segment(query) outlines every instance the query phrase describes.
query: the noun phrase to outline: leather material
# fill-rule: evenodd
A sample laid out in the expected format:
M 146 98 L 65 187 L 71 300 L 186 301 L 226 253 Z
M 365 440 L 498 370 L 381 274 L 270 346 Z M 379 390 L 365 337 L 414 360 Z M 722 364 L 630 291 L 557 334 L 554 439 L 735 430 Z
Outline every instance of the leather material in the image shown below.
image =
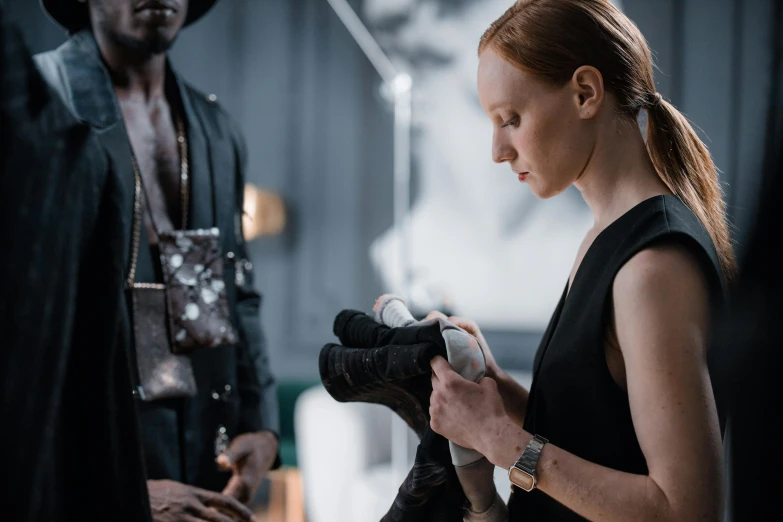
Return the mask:
M 136 355 L 140 386 L 144 394 L 140 398 L 146 402 L 179 397 L 194 397 L 198 391 L 190 359 L 186 356 L 173 354 L 170 350 L 165 319 L 165 291 L 161 288 L 135 287 L 130 290 L 132 297 L 134 337 L 136 345 Z
M 447 359 L 452 369 L 462 377 L 473 382 L 478 382 L 485 376 L 486 364 L 482 350 L 477 340 L 470 334 L 443 318 L 435 318 L 423 321 L 417 322 L 408 309 L 403 299 L 390 293 L 380 297 L 376 302 L 374 309 L 376 321 L 392 328 L 412 326 L 427 326 L 431 323 L 438 323 L 446 346 Z M 450 448 L 454 465 L 459 467 L 469 465 L 482 459 L 483 455 L 472 449 L 462 447 L 450 441 Z
M 385 405 L 390 408 L 408 424 L 421 438 L 429 426 L 429 397 L 431 393 L 431 372 L 429 361 L 439 352 L 437 346 L 430 342 L 411 346 L 389 346 L 368 349 L 348 348 L 334 344 L 328 344 L 322 349 L 320 357 L 320 371 L 323 385 L 333 398 L 341 402 L 365 402 Z
M 466 511 L 467 501 L 452 463 L 448 442 L 445 438 L 428 429 L 418 446 L 413 466 L 399 490 L 396 498 L 381 522 L 462 522 Z
M 177 354 L 189 353 L 195 350 L 237 344 L 238 338 L 230 318 L 224 276 L 224 264 L 219 243 L 219 229 L 212 229 L 163 232 L 159 234 L 160 257 L 163 275 L 166 285 L 166 300 L 171 350 Z
M 372 317 L 356 310 L 343 310 L 335 319 L 334 332 L 343 345 L 328 344 L 321 350 L 319 366 L 322 383 L 331 396 L 341 402 L 368 402 L 387 406 L 400 416 L 417 434 L 421 440 L 412 469 L 399 489 L 397 497 L 381 522 L 462 522 L 466 498 L 456 475 L 447 440 L 430 429 L 429 401 L 432 390 L 430 360 L 438 355 L 447 357 L 447 350 L 439 322 L 434 321 L 396 328 L 390 328 L 375 321 Z
M 327 391 L 337 400 L 343 402 L 364 402 L 382 404 L 389 407 L 403 419 L 421 439 L 429 426 L 429 398 L 432 392 L 430 360 L 438 355 L 446 357 L 446 347 L 437 324 L 425 328 L 419 327 L 388 328 L 362 312 L 344 309 L 335 319 L 334 332 L 343 345 L 326 344 L 321 351 L 319 365 L 322 382 Z

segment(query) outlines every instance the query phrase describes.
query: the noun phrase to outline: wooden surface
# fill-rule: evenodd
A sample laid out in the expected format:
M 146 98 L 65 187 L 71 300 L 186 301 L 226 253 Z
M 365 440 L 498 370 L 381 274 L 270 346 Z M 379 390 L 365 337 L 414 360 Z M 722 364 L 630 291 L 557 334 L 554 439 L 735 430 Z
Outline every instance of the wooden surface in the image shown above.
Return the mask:
M 301 477 L 297 468 L 286 468 L 271 472 L 269 476 L 270 486 L 269 504 L 264 508 L 255 511 L 255 515 L 259 522 L 305 522 Z

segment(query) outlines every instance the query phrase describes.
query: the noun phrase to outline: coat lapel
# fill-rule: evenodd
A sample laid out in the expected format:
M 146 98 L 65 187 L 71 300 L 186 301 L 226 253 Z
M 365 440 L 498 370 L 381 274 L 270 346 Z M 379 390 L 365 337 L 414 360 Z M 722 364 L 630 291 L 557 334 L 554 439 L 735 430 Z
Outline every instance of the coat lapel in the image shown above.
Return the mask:
M 226 243 L 227 237 L 233 236 L 233 215 L 235 191 L 235 171 L 230 167 L 236 165 L 235 149 L 230 137 L 220 131 L 222 127 L 217 119 L 217 109 L 208 105 L 214 102 L 200 99 L 200 95 L 191 90 L 175 75 L 188 122 L 189 154 L 191 161 L 192 194 L 191 201 L 191 228 L 201 228 L 220 227 L 224 248 L 234 248 L 231 242 Z
M 197 112 L 191 92 L 177 74 L 170 68 L 170 77 L 176 85 L 182 103 L 184 114 L 188 147 L 190 184 L 189 222 L 186 227 L 193 229 L 209 228 L 214 226 L 213 213 L 212 182 L 209 143 L 204 126 L 203 119 Z
M 126 229 L 127 237 L 131 237 L 133 221 L 133 205 L 135 190 L 135 179 L 131 159 L 131 148 L 110 77 L 101 58 L 99 50 L 91 32 L 87 30 L 77 33 L 56 50 L 36 57 L 37 65 L 52 86 L 56 88 L 65 102 L 71 109 L 77 118 L 89 124 L 111 160 L 111 168 L 115 170 L 121 185 L 123 202 L 121 207 L 123 223 Z M 126 273 L 130 266 L 131 259 L 129 254 L 126 265 Z
M 80 119 L 87 122 L 97 130 L 107 129 L 123 122 L 111 79 L 101 57 L 94 37 L 88 29 L 74 35 L 56 51 L 60 54 L 66 78 L 67 96 L 76 116 Z
M 55 79 L 63 97 L 79 119 L 91 125 L 108 154 L 122 184 L 124 193 L 123 218 L 130 235 L 133 221 L 133 195 L 135 191 L 135 179 L 131 159 L 132 151 L 112 82 L 92 33 L 86 30 L 76 34 L 54 52 L 45 54 L 37 59 L 39 67 L 50 80 Z M 220 226 L 224 248 L 235 248 L 233 243 L 236 173 L 233 168 L 237 161 L 234 144 L 228 135 L 220 131 L 223 127 L 218 119 L 217 108 L 209 107 L 210 102 L 189 88 L 169 65 L 168 78 L 174 84 L 182 102 L 188 147 L 190 182 L 189 228 L 193 229 Z

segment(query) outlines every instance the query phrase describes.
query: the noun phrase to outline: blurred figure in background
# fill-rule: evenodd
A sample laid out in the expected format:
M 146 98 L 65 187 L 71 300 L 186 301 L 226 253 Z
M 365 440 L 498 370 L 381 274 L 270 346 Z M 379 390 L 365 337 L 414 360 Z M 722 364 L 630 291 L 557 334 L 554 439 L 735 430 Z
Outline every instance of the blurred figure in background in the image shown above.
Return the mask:
M 129 342 L 122 282 L 130 246 L 130 232 L 122 211 L 122 198 L 127 195 L 116 169 L 99 144 L 93 131 L 75 117 L 44 81 L 15 29 L 8 24 L 0 1 L 0 236 L 3 242 L 0 266 L 0 413 L 2 460 L 0 471 L 0 519 L 17 522 L 32 521 L 113 520 L 127 522 L 142 522 L 149 519 L 147 492 L 129 370 Z
M 119 204 L 128 236 L 126 275 L 128 310 L 124 323 L 132 340 L 132 386 L 127 389 L 137 400 L 152 512 L 156 521 L 180 520 L 189 516 L 207 520 L 225 520 L 216 510 L 228 512 L 236 519 L 249 519 L 250 511 L 239 503 L 250 501 L 269 469 L 278 465 L 276 385 L 270 371 L 259 322 L 260 297 L 253 289 L 252 266 L 247 259 L 241 227 L 245 148 L 239 129 L 215 101 L 184 82 L 169 66 L 166 53 L 182 27 L 201 18 L 216 0 L 42 0 L 45 11 L 71 34 L 57 50 L 35 57 L 40 71 L 77 118 L 90 124 L 104 153 L 115 166 L 123 192 Z
M 763 183 L 754 226 L 741 263 L 741 272 L 733 289 L 728 308 L 715 324 L 714 333 L 715 341 L 711 369 L 715 377 L 719 404 L 729 413 L 726 440 L 729 496 L 727 520 L 741 522 L 751 520 L 771 520 L 779 516 L 780 507 L 779 494 L 782 482 L 780 470 L 783 465 L 783 393 L 780 376 L 783 365 L 783 330 L 780 323 L 783 318 L 783 280 L 780 273 L 780 243 L 783 212 L 783 36 L 783 5 L 778 1 L 775 12 L 777 30 L 772 41 L 774 70 L 768 115 L 767 136 Z

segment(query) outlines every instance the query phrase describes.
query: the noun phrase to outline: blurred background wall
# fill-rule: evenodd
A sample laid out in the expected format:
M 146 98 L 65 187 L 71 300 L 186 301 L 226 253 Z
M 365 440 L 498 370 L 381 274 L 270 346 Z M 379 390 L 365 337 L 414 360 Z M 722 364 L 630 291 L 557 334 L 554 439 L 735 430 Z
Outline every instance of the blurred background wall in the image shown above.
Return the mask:
M 384 289 L 368 253 L 373 240 L 392 225 L 392 114 L 379 92 L 380 79 L 325 0 L 222 0 L 206 18 L 183 33 L 170 53 L 176 69 L 205 93 L 213 93 L 245 131 L 249 152 L 248 182 L 281 193 L 289 209 L 289 222 L 282 235 L 256 240 L 249 247 L 256 270 L 256 285 L 264 296 L 262 315 L 274 369 L 281 378 L 316 378 L 319 347 L 331 339 L 331 320 L 342 307 L 368 309 Z M 657 58 L 659 91 L 698 125 L 720 169 L 736 240 L 741 250 L 752 221 L 762 173 L 765 123 L 771 85 L 772 57 L 771 37 L 774 25 L 773 0 L 623 0 L 623 9 L 641 28 Z M 44 16 L 36 0 L 5 0 L 11 16 L 16 18 L 34 52 L 52 49 L 64 40 L 64 33 Z M 529 370 L 540 330 L 492 329 L 486 334 L 500 365 Z M 512 296 L 525 290 L 503 287 L 490 290 Z M 353 7 L 362 13 L 362 1 L 351 0 Z

